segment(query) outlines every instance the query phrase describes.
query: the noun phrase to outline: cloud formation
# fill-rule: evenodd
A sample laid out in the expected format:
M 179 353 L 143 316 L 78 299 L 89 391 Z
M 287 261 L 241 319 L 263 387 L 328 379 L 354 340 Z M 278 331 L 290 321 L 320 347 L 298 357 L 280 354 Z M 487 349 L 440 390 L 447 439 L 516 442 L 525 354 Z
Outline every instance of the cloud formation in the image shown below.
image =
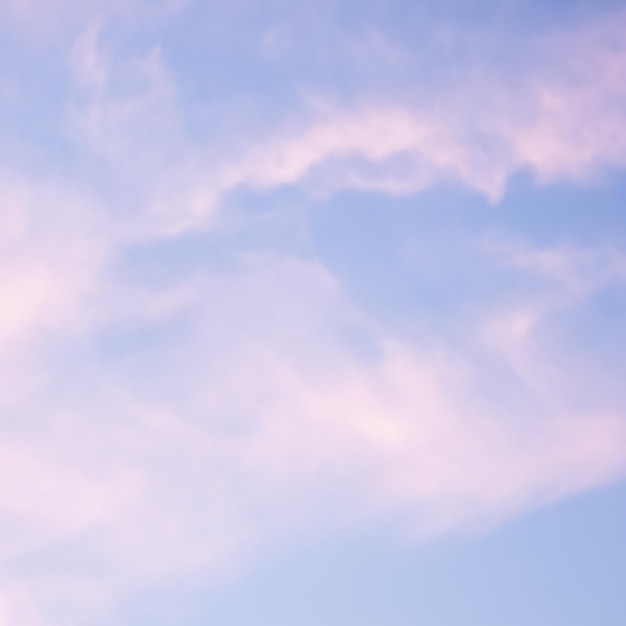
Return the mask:
M 565 404 L 563 390 L 536 389 L 521 377 L 515 412 L 492 401 L 475 383 L 483 368 L 480 358 L 445 344 L 409 348 L 365 325 L 363 332 L 375 352 L 364 361 L 358 347 L 343 343 L 341 328 L 360 325 L 325 270 L 299 261 L 260 258 L 245 264 L 233 277 L 205 272 L 184 315 L 187 320 L 167 342 L 114 357 L 85 379 L 69 366 L 38 392 L 43 397 L 73 379 L 86 386 L 82 393 L 62 394 L 51 407 L 32 401 L 20 404 L 22 419 L 39 424 L 40 434 L 35 439 L 28 428 L 4 432 L 6 476 L 20 476 L 4 485 L 3 516 L 16 521 L 16 533 L 5 546 L 5 559 L 18 563 L 45 562 L 45 551 L 56 545 L 91 554 L 88 561 L 55 568 L 56 591 L 27 574 L 25 585 L 41 595 L 38 601 L 72 605 L 81 617 L 74 591 L 79 580 L 93 591 L 82 610 L 91 611 L 108 596 L 199 568 L 213 577 L 273 545 L 284 545 L 285 539 L 403 510 L 407 529 L 421 537 L 460 526 L 479 527 L 610 479 L 625 470 L 626 423 L 618 413 L 587 413 Z M 545 363 L 546 354 L 526 351 L 527 365 L 548 372 L 566 367 L 564 362 Z
M 413 194 L 443 182 L 479 192 L 494 203 L 502 198 L 512 174 L 530 169 L 538 182 L 564 181 L 582 184 L 626 162 L 626 90 L 619 78 L 626 70 L 623 12 L 534 39 L 517 75 L 508 77 L 495 64 L 429 93 L 409 89 L 405 98 L 374 98 L 365 85 L 357 97 L 309 91 L 283 120 L 237 134 L 229 126 L 210 137 L 192 135 L 181 73 L 165 44 L 116 49 L 111 29 L 123 8 L 114 2 L 98 11 L 87 1 L 76 9 L 89 17 L 87 27 L 51 23 L 50 30 L 80 31 L 70 48 L 60 47 L 66 73 L 60 89 L 61 132 L 35 141 L 33 167 L 5 166 L 0 177 L 0 294 L 6 304 L 0 314 L 0 401 L 7 416 L 0 421 L 0 516 L 6 532 L 0 546 L 0 622 L 20 626 L 89 622 L 133 589 L 196 572 L 219 579 L 254 558 L 306 535 L 401 514 L 404 528 L 421 538 L 455 529 L 482 528 L 532 508 L 623 475 L 626 465 L 626 423 L 621 402 L 577 404 L 577 387 L 594 377 L 571 360 L 570 346 L 552 333 L 579 306 L 624 283 L 626 264 L 619 247 L 538 246 L 503 233 L 477 239 L 472 251 L 451 249 L 471 269 L 477 256 L 489 258 L 487 281 L 523 276 L 526 287 L 489 296 L 451 335 L 433 335 L 423 310 L 403 311 L 422 334 L 387 326 L 352 300 L 345 285 L 313 255 L 253 247 L 266 214 L 229 221 L 233 195 L 243 187 L 256 199 L 291 186 L 322 199 L 344 189 L 390 195 Z M 36 15 L 27 3 L 2 3 L 2 8 L 32 32 L 39 32 L 67 3 L 58 1 Z M 356 57 L 369 59 L 372 48 L 400 66 L 414 53 L 392 45 L 373 28 Z M 267 50 L 280 57 L 280 36 L 260 38 Z M 220 237 L 232 237 L 223 258 L 212 257 Z M 188 261 L 195 236 L 203 252 Z
M 585 181 L 596 176 L 603 166 L 622 167 L 626 161 L 626 131 L 624 121 L 626 91 L 620 78 L 626 69 L 626 51 L 621 36 L 626 18 L 619 13 L 577 30 L 530 43 L 530 59 L 516 78 L 502 77 L 497 69 L 487 67 L 480 77 L 465 81 L 431 101 L 408 106 L 364 104 L 356 108 L 325 107 L 312 122 L 254 147 L 245 157 L 226 169 L 215 186 L 226 190 L 240 183 L 263 189 L 310 180 L 311 186 L 326 189 L 352 188 L 397 193 L 413 193 L 438 182 L 459 183 L 482 192 L 495 202 L 503 195 L 508 178 L 517 171 L 529 168 L 541 182 L 560 180 Z

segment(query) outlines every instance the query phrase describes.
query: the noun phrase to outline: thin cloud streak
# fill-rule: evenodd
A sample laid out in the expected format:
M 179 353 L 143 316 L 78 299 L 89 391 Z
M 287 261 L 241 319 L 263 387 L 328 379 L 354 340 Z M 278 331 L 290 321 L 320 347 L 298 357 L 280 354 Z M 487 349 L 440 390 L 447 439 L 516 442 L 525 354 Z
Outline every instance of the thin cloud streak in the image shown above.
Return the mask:
M 227 190 L 240 184 L 262 189 L 301 182 L 328 190 L 350 188 L 397 193 L 417 192 L 437 182 L 454 182 L 476 189 L 495 202 L 503 195 L 508 178 L 519 170 L 530 169 L 541 182 L 564 180 L 584 182 L 594 178 L 605 167 L 623 167 L 626 162 L 626 90 L 619 79 L 626 71 L 626 48 L 615 32 L 623 32 L 626 16 L 621 14 L 539 44 L 530 55 L 532 61 L 518 80 L 499 81 L 497 75 L 460 86 L 440 100 L 419 109 L 364 105 L 356 109 L 322 110 L 321 118 L 299 131 L 292 131 L 255 147 L 240 161 L 227 168 L 216 184 L 217 190 Z M 533 65 L 543 62 L 547 69 Z

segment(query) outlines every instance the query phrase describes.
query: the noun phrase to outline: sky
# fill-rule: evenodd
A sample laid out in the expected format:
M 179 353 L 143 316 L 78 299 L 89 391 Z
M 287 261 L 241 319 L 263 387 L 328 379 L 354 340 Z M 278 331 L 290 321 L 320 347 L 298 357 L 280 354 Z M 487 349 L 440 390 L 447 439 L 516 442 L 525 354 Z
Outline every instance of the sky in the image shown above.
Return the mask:
M 623 626 L 626 620 L 626 181 L 626 4 L 620 1 L 560 0 L 299 0 L 0 0 L 0 626 Z

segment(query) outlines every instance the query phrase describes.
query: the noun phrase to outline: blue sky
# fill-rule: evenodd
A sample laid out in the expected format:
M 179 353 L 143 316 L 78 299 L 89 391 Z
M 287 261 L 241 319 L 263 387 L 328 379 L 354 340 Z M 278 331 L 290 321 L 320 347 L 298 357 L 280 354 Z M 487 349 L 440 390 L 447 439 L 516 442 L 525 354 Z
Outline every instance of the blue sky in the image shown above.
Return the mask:
M 626 7 L 620 2 L 341 2 L 142 0 L 0 0 L 0 562 L 0 626 L 180 625 L 249 626 L 549 626 L 624 623 L 626 423 L 625 355 L 626 271 Z

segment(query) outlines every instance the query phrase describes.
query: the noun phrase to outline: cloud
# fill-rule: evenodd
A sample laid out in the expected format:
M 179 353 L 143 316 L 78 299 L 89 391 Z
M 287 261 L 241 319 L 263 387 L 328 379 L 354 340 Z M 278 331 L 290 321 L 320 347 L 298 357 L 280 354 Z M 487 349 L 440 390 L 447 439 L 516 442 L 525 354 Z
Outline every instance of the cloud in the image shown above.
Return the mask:
M 626 160 L 625 91 L 621 81 L 626 55 L 619 33 L 625 17 L 619 13 L 586 26 L 533 41 L 520 73 L 505 80 L 496 66 L 441 91 L 384 102 L 364 92 L 350 104 L 340 94 L 326 93 L 253 136 L 192 137 L 186 125 L 188 109 L 165 44 L 129 53 L 106 40 L 107 21 L 81 30 L 68 54 L 69 72 L 63 96 L 65 148 L 79 158 L 58 165 L 59 179 L 6 169 L 0 178 L 3 229 L 0 235 L 0 295 L 6 304 L 0 314 L 0 402 L 10 410 L 2 421 L 0 513 L 8 529 L 0 548 L 3 559 L 0 619 L 21 626 L 87 621 L 135 589 L 192 572 L 221 578 L 262 554 L 307 535 L 402 512 L 403 523 L 420 538 L 455 529 L 484 527 L 552 500 L 622 476 L 626 468 L 623 405 L 577 404 L 576 389 L 585 378 L 562 345 L 541 339 L 573 309 L 623 280 L 625 264 L 620 250 L 558 246 L 542 248 L 497 236 L 477 246 L 502 273 L 525 274 L 532 287 L 492 297 L 452 335 L 409 340 L 400 328 L 387 328 L 349 299 L 345 285 L 319 262 L 278 252 L 254 253 L 231 244 L 223 267 L 206 255 L 169 281 L 151 283 L 133 263 L 142 254 L 154 253 L 157 278 L 177 257 L 166 245 L 187 247 L 193 236 L 224 235 L 219 217 L 228 211 L 229 193 L 241 187 L 265 193 L 294 184 L 322 196 L 344 188 L 393 194 L 414 193 L 441 182 L 463 185 L 497 202 L 513 172 L 531 168 L 539 181 L 587 181 L 605 167 L 623 167 Z M 371 34 L 372 46 L 397 63 L 406 55 Z M 511 398 L 494 391 L 502 380 Z M 57 8 L 41 12 L 40 27 Z
M 574 369 L 573 361 L 568 367 L 554 368 L 545 366 L 546 355 L 577 350 L 566 328 L 575 312 L 590 306 L 599 299 L 620 290 L 626 280 L 626 258 L 622 250 L 610 245 L 586 247 L 569 243 L 542 247 L 500 233 L 483 239 L 480 246 L 486 254 L 507 271 L 524 279 L 523 287 L 511 291 L 507 299 L 487 314 L 481 333 L 485 341 L 506 360 L 529 387 L 541 394 L 567 396 L 568 378 L 580 380 L 581 389 L 586 386 L 583 380 L 599 386 L 597 376 L 607 376 L 593 371 L 593 365 L 598 366 L 597 359 L 588 346 L 583 364 Z
M 531 170 L 539 184 L 565 180 L 581 183 L 596 179 L 607 168 L 622 168 L 626 163 L 625 92 L 618 78 L 626 65 L 626 50 L 617 33 L 626 20 L 623 11 L 595 18 L 590 24 L 525 38 L 522 45 L 513 37 L 515 46 L 525 51 L 524 59 L 512 51 L 513 44 L 486 32 L 481 38 L 495 37 L 494 47 L 517 69 L 513 76 L 504 66 L 470 55 L 466 63 L 469 79 L 450 80 L 423 92 L 411 86 L 401 98 L 392 89 L 390 99 L 367 93 L 367 80 L 362 93 L 346 98 L 340 92 L 300 89 L 307 94 L 278 120 L 241 131 L 214 118 L 209 126 L 215 131 L 211 137 L 189 135 L 191 108 L 182 98 L 179 82 L 187 79 L 183 69 L 170 62 L 167 49 L 158 46 L 130 53 L 115 49 L 103 35 L 109 27 L 90 27 L 77 38 L 70 55 L 73 85 L 65 105 L 67 134 L 79 152 L 101 170 L 95 182 L 127 205 L 128 222 L 150 236 L 206 227 L 226 202 L 230 192 L 242 186 L 265 191 L 292 185 L 302 186 L 316 196 L 326 196 L 341 188 L 397 194 L 415 193 L 438 183 L 456 184 L 474 189 L 496 203 L 503 195 L 510 177 L 521 170 Z M 271 94 L 255 95 L 261 105 Z M 411 64 L 405 61 L 402 71 L 410 74 Z M 419 58 L 420 49 L 403 53 Z M 233 108 L 241 105 L 233 95 Z M 410 78 L 401 76 L 404 85 Z
M 161 0 L 149 3 L 142 0 L 134 0 L 130 2 L 121 2 L 116 0 L 95 1 L 91 0 L 3 0 L 0 3 L 0 14 L 3 19 L 2 30 L 12 37 L 16 33 L 31 47 L 53 49 L 59 45 L 59 41 L 76 34 L 87 24 L 100 20 L 115 20 L 122 23 L 134 24 L 138 21 L 157 21 L 165 17 L 171 17 L 185 2 L 178 0 Z
M 479 191 L 495 202 L 503 195 L 509 176 L 522 169 L 531 169 L 539 181 L 569 180 L 583 182 L 595 177 L 605 166 L 622 168 L 626 163 L 626 91 L 618 78 L 626 69 L 626 49 L 617 33 L 623 31 L 626 16 L 622 12 L 578 29 L 530 42 L 529 61 L 522 65 L 519 77 L 504 77 L 497 68 L 484 68 L 480 74 L 413 106 L 365 104 L 355 107 L 318 107 L 312 121 L 253 147 L 243 158 L 225 167 L 213 187 L 225 191 L 240 184 L 263 189 L 296 183 L 328 191 L 344 188 L 381 191 L 389 193 L 413 193 L 440 182 L 458 183 Z
M 0 369 L 2 376 L 0 387 L 0 402 L 21 398 L 42 373 L 36 364 L 43 347 L 63 336 L 76 336 L 90 326 L 93 314 L 90 304 L 96 283 L 107 260 L 112 233 L 107 222 L 93 199 L 74 188 L 51 180 L 27 178 L 6 170 L 0 173 L 0 203 L 2 207 L 3 229 L 0 238 L 0 294 L 3 304 L 0 316 Z
M 581 410 L 559 390 L 536 389 L 521 377 L 515 412 L 498 402 L 479 384 L 485 366 L 482 356 L 440 339 L 410 346 L 381 329 L 348 301 L 334 278 L 317 263 L 266 255 L 243 259 L 235 271 L 202 270 L 184 307 L 158 323 L 171 325 L 167 333 L 155 333 L 150 343 L 91 361 L 68 362 L 19 409 L 26 422 L 40 424 L 36 438 L 28 428 L 4 431 L 6 475 L 20 476 L 4 486 L 4 518 L 14 518 L 19 540 L 11 541 L 11 561 L 21 573 L 8 578 L 31 588 L 35 604 L 56 603 L 66 619 L 69 605 L 88 614 L 141 586 L 200 570 L 207 578 L 223 576 L 269 550 L 284 549 L 299 537 L 402 512 L 407 531 L 421 538 L 452 529 L 481 527 L 621 475 L 626 468 L 626 425 L 620 413 Z M 569 375 L 565 357 L 530 351 L 529 366 Z M 59 563 L 47 560 L 56 546 L 69 554 L 89 554 Z M 55 587 L 34 574 L 43 567 L 54 573 Z M 91 589 L 83 603 L 73 597 L 77 587 Z M 78 379 L 81 392 L 57 394 Z M 123 318 L 109 321 L 110 338 Z M 345 335 L 348 328 L 362 336 L 357 342 Z M 486 340 L 481 350 L 498 355 Z M 54 404 L 44 400 L 55 389 Z M 480 338 L 473 326 L 466 333 Z

